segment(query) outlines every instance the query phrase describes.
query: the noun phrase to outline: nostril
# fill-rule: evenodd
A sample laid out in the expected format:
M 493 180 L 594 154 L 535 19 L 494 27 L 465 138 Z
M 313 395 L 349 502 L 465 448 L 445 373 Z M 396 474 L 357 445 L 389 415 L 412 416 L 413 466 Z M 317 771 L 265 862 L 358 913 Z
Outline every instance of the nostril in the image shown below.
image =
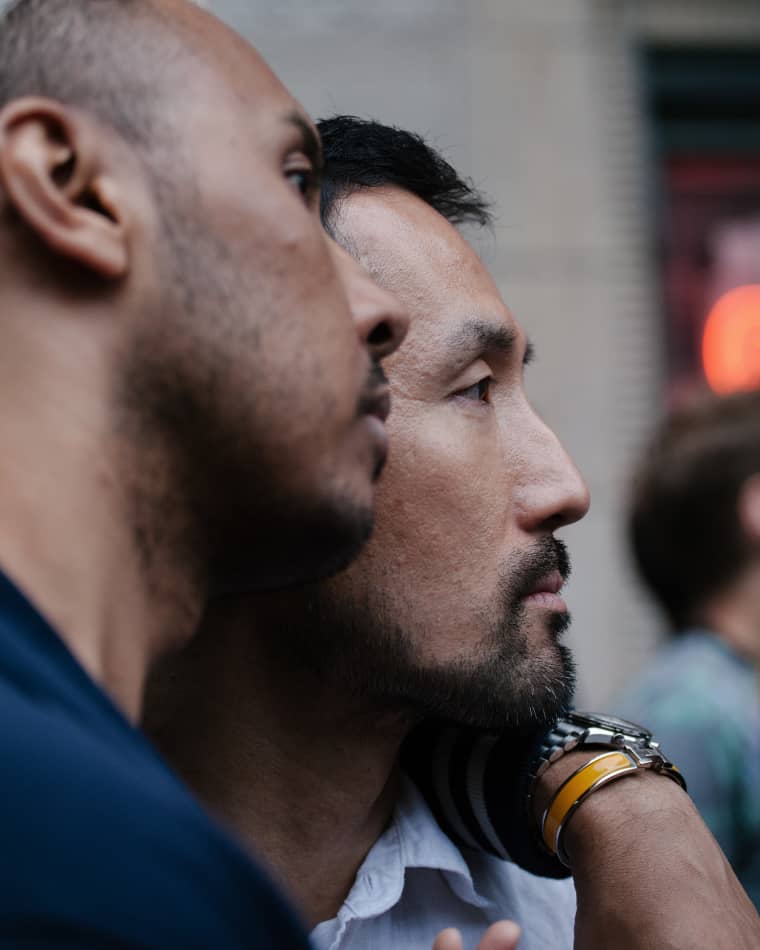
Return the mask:
M 375 346 L 380 346 L 386 344 L 392 340 L 393 336 L 393 332 L 391 326 L 387 321 L 383 321 L 375 326 L 367 338 L 368 344 Z

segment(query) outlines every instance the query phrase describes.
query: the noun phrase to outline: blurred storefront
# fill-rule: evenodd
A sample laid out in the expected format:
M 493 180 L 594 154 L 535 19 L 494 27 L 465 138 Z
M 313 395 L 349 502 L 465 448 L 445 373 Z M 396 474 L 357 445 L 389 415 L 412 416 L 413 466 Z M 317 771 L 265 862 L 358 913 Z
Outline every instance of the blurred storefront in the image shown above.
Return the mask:
M 643 63 L 647 110 L 652 122 L 660 199 L 657 204 L 658 245 L 666 331 L 668 396 L 671 402 L 680 402 L 706 383 L 719 392 L 760 382 L 760 85 L 760 45 L 690 45 L 650 45 L 644 50 Z

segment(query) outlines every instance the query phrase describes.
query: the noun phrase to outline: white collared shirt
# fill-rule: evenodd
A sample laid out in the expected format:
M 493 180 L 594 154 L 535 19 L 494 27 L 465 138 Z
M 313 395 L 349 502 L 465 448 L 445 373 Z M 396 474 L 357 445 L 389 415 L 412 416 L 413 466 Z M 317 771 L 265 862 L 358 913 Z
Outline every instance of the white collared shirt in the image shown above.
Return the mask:
M 349 895 L 335 918 L 319 924 L 310 934 L 316 950 L 431 950 L 435 936 L 446 927 L 456 927 L 462 932 L 465 950 L 473 950 L 489 925 L 504 918 L 517 921 L 523 929 L 519 950 L 572 950 L 576 899 L 572 882 L 537 878 L 514 865 L 481 852 L 460 849 L 441 829 L 413 782 L 405 778 L 391 825 L 371 849 L 359 871 Z

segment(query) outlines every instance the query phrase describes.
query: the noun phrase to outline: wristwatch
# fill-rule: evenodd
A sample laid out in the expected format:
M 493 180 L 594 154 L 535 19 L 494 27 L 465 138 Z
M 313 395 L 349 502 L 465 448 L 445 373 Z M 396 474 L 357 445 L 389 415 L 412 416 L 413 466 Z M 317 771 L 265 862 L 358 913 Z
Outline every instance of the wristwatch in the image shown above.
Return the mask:
M 528 725 L 495 733 L 432 721 L 420 724 L 404 742 L 401 753 L 402 767 L 418 786 L 441 826 L 457 844 L 509 860 L 534 875 L 552 878 L 566 878 L 571 874 L 563 847 L 563 831 L 582 802 L 603 784 L 640 768 L 658 769 L 686 788 L 679 771 L 668 761 L 648 730 L 631 722 L 582 712 L 564 713 L 547 734 L 546 726 Z M 570 777 L 557 791 L 542 821 L 537 822 L 531 799 L 536 780 L 559 757 L 580 745 L 598 753 L 582 766 L 582 774 Z
M 641 769 L 651 769 L 674 780 L 686 791 L 686 783 L 680 772 L 664 755 L 648 730 L 638 724 L 617 718 L 575 711 L 561 718 L 543 742 L 530 768 L 528 806 L 530 812 L 533 794 L 537 780 L 554 762 L 573 749 L 584 748 L 594 749 L 598 753 L 580 766 L 561 785 L 543 812 L 540 822 L 539 839 L 544 848 L 566 866 L 571 865 L 563 844 L 563 834 L 568 821 L 584 801 L 599 788 L 626 775 Z
M 531 787 L 552 763 L 571 750 L 578 748 L 595 747 L 617 750 L 629 754 L 638 768 L 651 768 L 675 780 L 686 790 L 686 783 L 680 772 L 665 756 L 649 730 L 633 722 L 614 717 L 573 710 L 561 718 L 544 740 L 531 766 Z

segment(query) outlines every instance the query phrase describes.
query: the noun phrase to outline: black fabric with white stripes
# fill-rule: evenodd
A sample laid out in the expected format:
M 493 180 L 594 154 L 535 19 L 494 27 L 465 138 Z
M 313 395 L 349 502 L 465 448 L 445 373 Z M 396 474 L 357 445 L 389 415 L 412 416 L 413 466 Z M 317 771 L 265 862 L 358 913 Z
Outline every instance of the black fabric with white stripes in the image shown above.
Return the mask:
M 506 732 L 497 735 L 439 723 L 427 723 L 414 730 L 402 747 L 401 765 L 418 786 L 439 823 L 449 836 L 462 847 L 480 849 L 503 859 L 508 858 L 532 874 L 552 878 L 566 878 L 570 871 L 542 848 L 533 819 L 529 817 L 526 807 L 530 763 L 535 760 L 546 737 L 546 730 L 536 733 Z

